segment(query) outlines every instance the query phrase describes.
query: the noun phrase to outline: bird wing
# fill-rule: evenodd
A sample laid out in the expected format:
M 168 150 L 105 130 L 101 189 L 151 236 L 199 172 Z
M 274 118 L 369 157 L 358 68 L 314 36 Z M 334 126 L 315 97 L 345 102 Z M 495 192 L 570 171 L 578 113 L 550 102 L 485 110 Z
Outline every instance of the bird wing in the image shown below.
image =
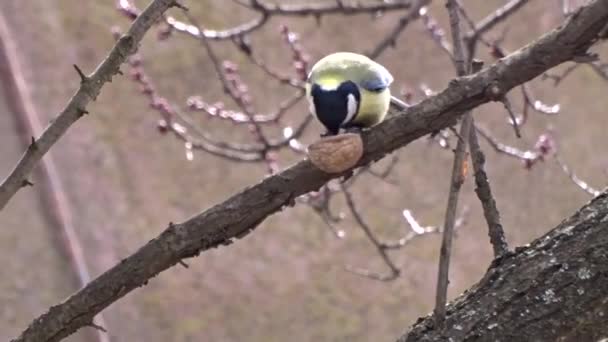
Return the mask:
M 367 90 L 374 92 L 379 92 L 389 87 L 393 80 L 392 76 L 384 67 L 380 66 L 379 70 L 375 70 L 368 73 L 366 75 L 360 82 L 361 87 Z

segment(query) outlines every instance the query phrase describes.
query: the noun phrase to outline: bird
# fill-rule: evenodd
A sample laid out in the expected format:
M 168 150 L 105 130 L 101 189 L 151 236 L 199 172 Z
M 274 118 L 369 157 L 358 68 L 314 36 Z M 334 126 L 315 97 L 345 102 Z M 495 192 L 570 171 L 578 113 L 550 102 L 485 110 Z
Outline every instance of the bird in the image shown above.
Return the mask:
M 306 82 L 306 97 L 309 103 L 309 111 L 328 131 L 320 136 L 330 136 L 339 134 L 340 130 L 355 131 L 371 127 L 383 121 L 388 111 L 391 101 L 390 86 L 394 79 L 390 72 L 382 65 L 363 55 L 351 52 L 335 52 L 320 59 L 312 67 Z

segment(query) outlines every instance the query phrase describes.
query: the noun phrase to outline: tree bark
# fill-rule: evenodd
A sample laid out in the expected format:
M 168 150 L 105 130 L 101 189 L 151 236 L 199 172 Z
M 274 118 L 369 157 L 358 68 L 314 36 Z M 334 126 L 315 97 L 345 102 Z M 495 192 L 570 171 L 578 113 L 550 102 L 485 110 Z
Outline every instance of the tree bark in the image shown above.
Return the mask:
M 434 316 L 428 316 L 418 321 L 399 341 L 555 341 L 597 341 L 608 336 L 608 190 L 604 192 L 544 236 L 494 261 L 483 278 L 474 286 L 447 306 L 446 326 L 442 329 L 436 328 Z
M 171 224 L 157 237 L 60 304 L 52 307 L 33 322 L 15 341 L 58 341 L 91 322 L 94 315 L 136 288 L 142 286 L 159 273 L 187 258 L 195 256 L 208 249 L 228 244 L 250 232 L 267 217 L 294 203 L 295 197 L 318 189 L 326 182 L 343 174 L 327 174 L 317 169 L 308 161 L 304 160 L 280 173 L 269 177 L 190 219 L 180 224 Z M 561 26 L 481 72 L 452 81 L 447 88 L 437 95 L 407 109 L 404 113 L 390 118 L 372 129 L 362 132 L 365 154 L 357 166 L 362 166 L 372 162 L 424 135 L 453 125 L 464 112 L 485 103 L 499 99 L 511 89 L 538 76 L 552 67 L 586 53 L 608 22 L 608 0 L 596 0 L 590 2 L 568 18 Z

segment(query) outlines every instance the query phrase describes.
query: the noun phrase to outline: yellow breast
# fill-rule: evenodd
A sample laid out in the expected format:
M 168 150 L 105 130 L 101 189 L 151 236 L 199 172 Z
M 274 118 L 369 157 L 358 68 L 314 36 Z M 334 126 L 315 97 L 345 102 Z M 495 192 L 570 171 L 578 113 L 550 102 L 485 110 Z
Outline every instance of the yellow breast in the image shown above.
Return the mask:
M 375 125 L 383 121 L 389 108 L 391 95 L 390 96 L 390 91 L 388 88 L 380 93 L 368 91 L 364 89 L 360 89 L 361 95 L 361 101 L 358 112 L 353 122 L 368 127 Z

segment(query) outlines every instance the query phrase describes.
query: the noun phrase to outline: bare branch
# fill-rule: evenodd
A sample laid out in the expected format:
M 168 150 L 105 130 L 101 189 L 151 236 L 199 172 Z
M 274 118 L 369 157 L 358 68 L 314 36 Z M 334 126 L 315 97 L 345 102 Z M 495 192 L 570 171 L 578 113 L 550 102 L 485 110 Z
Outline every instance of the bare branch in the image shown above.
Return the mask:
M 510 122 L 513 127 L 517 138 L 521 138 L 521 132 L 520 132 L 518 119 L 514 112 L 511 104 L 506 95 L 501 101 L 503 104 L 508 113 L 510 118 Z
M 366 237 L 370 240 L 385 263 L 390 268 L 390 273 L 386 274 L 382 274 L 368 271 L 359 268 L 347 267 L 348 270 L 357 274 L 382 281 L 388 281 L 393 280 L 399 276 L 400 270 L 389 257 L 383 243 L 376 238 L 371 229 L 371 228 L 365 221 L 356 207 L 351 193 L 346 187 L 342 187 L 342 192 L 343 192 L 348 206 L 355 220 L 365 233 Z
M 319 192 L 314 192 L 304 195 L 299 198 L 300 201 L 308 205 L 318 214 L 329 229 L 336 238 L 342 239 L 346 236 L 344 230 L 337 228 L 335 224 L 343 220 L 345 216 L 344 213 L 334 214 L 331 209 L 331 200 L 333 196 L 337 191 L 332 190 L 328 184 L 325 184 Z
M 422 12 L 426 12 L 426 9 L 422 9 L 430 3 L 430 0 L 417 0 L 409 11 L 400 18 L 397 22 L 394 28 L 374 47 L 371 52 L 367 53 L 368 57 L 375 59 L 379 57 L 388 47 L 392 47 L 396 46 L 396 41 L 399 36 L 411 22 L 419 18 Z
M 249 145 L 218 141 L 210 134 L 198 126 L 165 98 L 160 95 L 156 89 L 150 78 L 146 73 L 143 66 L 143 61 L 137 53 L 128 59 L 128 63 L 131 68 L 130 76 L 132 80 L 140 85 L 142 93 L 150 103 L 150 107 L 160 114 L 161 120 L 159 120 L 158 127 L 160 133 L 171 132 L 175 137 L 184 142 L 188 159 L 192 160 L 192 150 L 203 150 L 213 155 L 240 162 L 262 162 L 264 159 L 262 154 L 263 146 L 256 144 Z
M 490 133 L 487 129 L 482 127 L 481 125 L 477 124 L 476 126 L 476 130 L 490 145 L 496 152 L 507 155 L 507 156 L 521 160 L 528 168 L 532 166 L 535 162 L 544 158 L 549 152 L 548 150 L 528 150 L 524 151 L 509 145 L 503 143 L 499 141 L 494 137 Z
M 589 194 L 593 196 L 599 196 L 601 192 L 598 190 L 592 187 L 587 183 L 579 178 L 568 166 L 561 158 L 558 153 L 555 153 L 554 157 L 557 163 L 560 167 L 564 173 L 566 173 L 573 183 L 583 190 Z
M 111 81 L 112 77 L 119 72 L 120 65 L 126 61 L 127 57 L 134 53 L 147 30 L 160 18 L 165 11 L 175 5 L 175 0 L 154 0 L 133 23 L 128 32 L 118 40 L 108 55 L 90 76 L 86 76 L 82 80 L 79 88 L 60 113 L 44 131 L 40 137 L 28 148 L 12 171 L 0 186 L 0 211 L 17 191 L 18 191 L 33 169 L 47 151 L 63 136 L 70 126 L 74 123 L 86 112 L 86 108 L 89 103 L 96 99 L 105 83 Z
M 411 229 L 410 232 L 403 237 L 391 243 L 385 243 L 387 249 L 395 249 L 403 247 L 418 237 L 429 234 L 436 234 L 444 232 L 441 226 L 421 226 L 412 214 L 410 210 L 406 209 L 401 213 Z M 468 213 L 468 209 L 469 208 L 465 207 L 462 212 L 461 216 L 456 219 L 454 227 L 455 231 L 459 228 L 465 223 Z
M 489 184 L 488 177 L 485 171 L 485 157 L 479 145 L 477 134 L 475 134 L 475 130 L 471 130 L 470 136 L 471 156 L 475 177 L 476 187 L 475 191 L 479 198 L 482 205 L 485 218 L 488 224 L 490 241 L 493 247 L 494 257 L 498 258 L 508 253 L 508 246 L 505 237 L 502 225 L 500 222 L 500 215 L 497 209 L 496 203 Z
M 452 61 L 454 60 L 452 53 L 452 48 L 451 44 L 447 41 L 446 37 L 445 32 L 439 25 L 437 21 L 428 13 L 428 8 L 425 7 L 420 9 L 420 15 L 423 24 L 426 30 L 430 35 L 432 40 L 449 56 Z
M 508 252 L 508 248 L 500 222 L 499 214 L 484 167 L 485 157 L 479 145 L 472 114 L 468 111 L 465 115 L 461 125 L 460 138 L 457 144 L 452 173 L 452 178 L 446 213 L 445 226 L 440 257 L 436 298 L 435 315 L 437 322 L 442 327 L 445 323 L 445 305 L 447 301 L 447 289 L 449 281 L 449 269 L 452 239 L 452 230 L 458 199 L 458 194 L 466 173 L 466 166 L 464 158 L 467 149 L 466 142 L 469 141 L 476 182 L 476 192 L 484 210 L 484 215 L 488 224 L 490 238 L 496 258 Z M 458 76 L 465 75 L 470 72 L 478 72 L 482 64 L 473 62 L 477 41 L 485 32 L 512 13 L 527 1 L 512 1 L 505 7 L 499 9 L 486 19 L 479 25 L 475 25 L 468 16 L 465 9 L 455 0 L 447 0 L 446 8 L 448 9 L 453 40 L 453 59 Z M 466 37 L 461 37 L 460 13 L 473 29 L 473 34 Z M 520 136 L 519 127 L 506 96 L 503 95 L 501 99 L 512 118 L 512 122 L 518 137 Z M 467 50 L 464 50 L 465 41 Z
M 250 124 L 253 128 L 252 132 L 256 138 L 264 147 L 262 152 L 266 160 L 266 153 L 270 144 L 261 126 L 261 124 L 253 119 L 255 115 L 251 101 L 251 97 L 248 92 L 248 88 L 241 79 L 236 64 L 225 62 L 221 64 L 206 36 L 200 34 L 197 38 L 202 44 L 209 57 L 224 88 L 224 90 L 239 106 L 249 119 Z M 184 14 L 192 26 L 200 31 L 200 26 L 193 17 L 186 12 Z
M 300 4 L 274 4 L 256 0 L 249 2 L 237 1 L 239 5 L 246 7 L 258 13 L 258 17 L 250 21 L 229 29 L 219 31 L 217 30 L 202 30 L 204 36 L 209 39 L 218 40 L 225 40 L 251 33 L 259 29 L 265 25 L 272 16 L 317 16 L 336 14 L 352 15 L 364 13 L 386 12 L 411 8 L 411 4 L 409 0 L 382 1 L 350 1 L 347 3 L 342 3 L 338 1 L 332 2 L 308 2 Z M 195 26 L 179 21 L 172 17 L 168 16 L 164 20 L 173 30 L 196 37 L 201 36 L 201 30 Z M 118 7 L 125 15 L 132 19 L 136 18 L 140 12 L 130 0 L 118 0 Z
M 470 31 L 466 34 L 465 39 L 468 41 L 473 41 L 496 26 L 498 24 L 503 21 L 518 10 L 523 6 L 529 2 L 529 0 L 511 0 L 500 8 L 494 11 L 489 15 L 483 19 Z
M 255 121 L 261 124 L 272 123 L 278 123 L 285 114 L 302 100 L 305 94 L 303 90 L 298 90 L 292 95 L 280 103 L 275 111 L 267 114 L 255 114 L 251 117 L 241 112 L 230 110 L 226 110 L 221 103 L 208 104 L 200 96 L 191 96 L 187 101 L 187 105 L 190 110 L 201 111 L 212 117 L 216 117 L 220 119 L 227 120 L 236 124 L 248 124 Z
M 430 226 L 422 227 L 414 218 L 410 210 L 403 210 L 402 215 L 410 227 L 410 231 L 401 238 L 394 241 L 382 241 L 377 238 L 370 227 L 363 218 L 359 210 L 356 206 L 352 195 L 347 187 L 342 187 L 342 191 L 346 199 L 347 204 L 355 220 L 364 232 L 366 236 L 372 243 L 382 258 L 384 262 L 389 268 L 389 273 L 379 273 L 360 267 L 346 266 L 347 270 L 356 274 L 376 280 L 383 281 L 391 281 L 397 278 L 400 274 L 400 268 L 396 266 L 394 262 L 387 253 L 390 250 L 398 249 L 402 248 L 417 238 L 430 234 L 435 234 L 443 231 L 438 227 Z M 464 221 L 466 214 L 466 209 L 460 218 L 456 221 L 455 228 L 459 227 Z
M 449 280 L 449 269 L 454 227 L 459 194 L 461 187 L 464 182 L 466 174 L 467 144 L 473 122 L 473 118 L 470 112 L 465 112 L 461 125 L 459 134 L 464 139 L 459 139 L 456 147 L 453 165 L 447 207 L 445 217 L 442 243 L 440 253 L 435 307 L 434 311 L 437 318 L 437 323 L 442 326 L 445 322 L 445 309 L 447 301 L 447 291 Z M 449 15 L 453 44 L 453 58 L 458 76 L 463 76 L 469 73 L 470 67 L 468 60 L 467 53 L 464 49 L 461 33 L 460 21 L 457 0 L 446 0 L 446 5 Z
M 506 155 L 523 161 L 526 168 L 530 169 L 540 161 L 544 161 L 548 156 L 553 156 L 563 172 L 566 174 L 575 185 L 592 196 L 596 196 L 601 192 L 590 186 L 586 182 L 579 178 L 563 160 L 557 151 L 556 144 L 553 137 L 548 134 L 544 134 L 540 135 L 534 147 L 534 150 L 523 151 L 517 148 L 500 142 L 495 138 L 485 129 L 478 126 L 476 129 L 488 142 L 496 151 Z

